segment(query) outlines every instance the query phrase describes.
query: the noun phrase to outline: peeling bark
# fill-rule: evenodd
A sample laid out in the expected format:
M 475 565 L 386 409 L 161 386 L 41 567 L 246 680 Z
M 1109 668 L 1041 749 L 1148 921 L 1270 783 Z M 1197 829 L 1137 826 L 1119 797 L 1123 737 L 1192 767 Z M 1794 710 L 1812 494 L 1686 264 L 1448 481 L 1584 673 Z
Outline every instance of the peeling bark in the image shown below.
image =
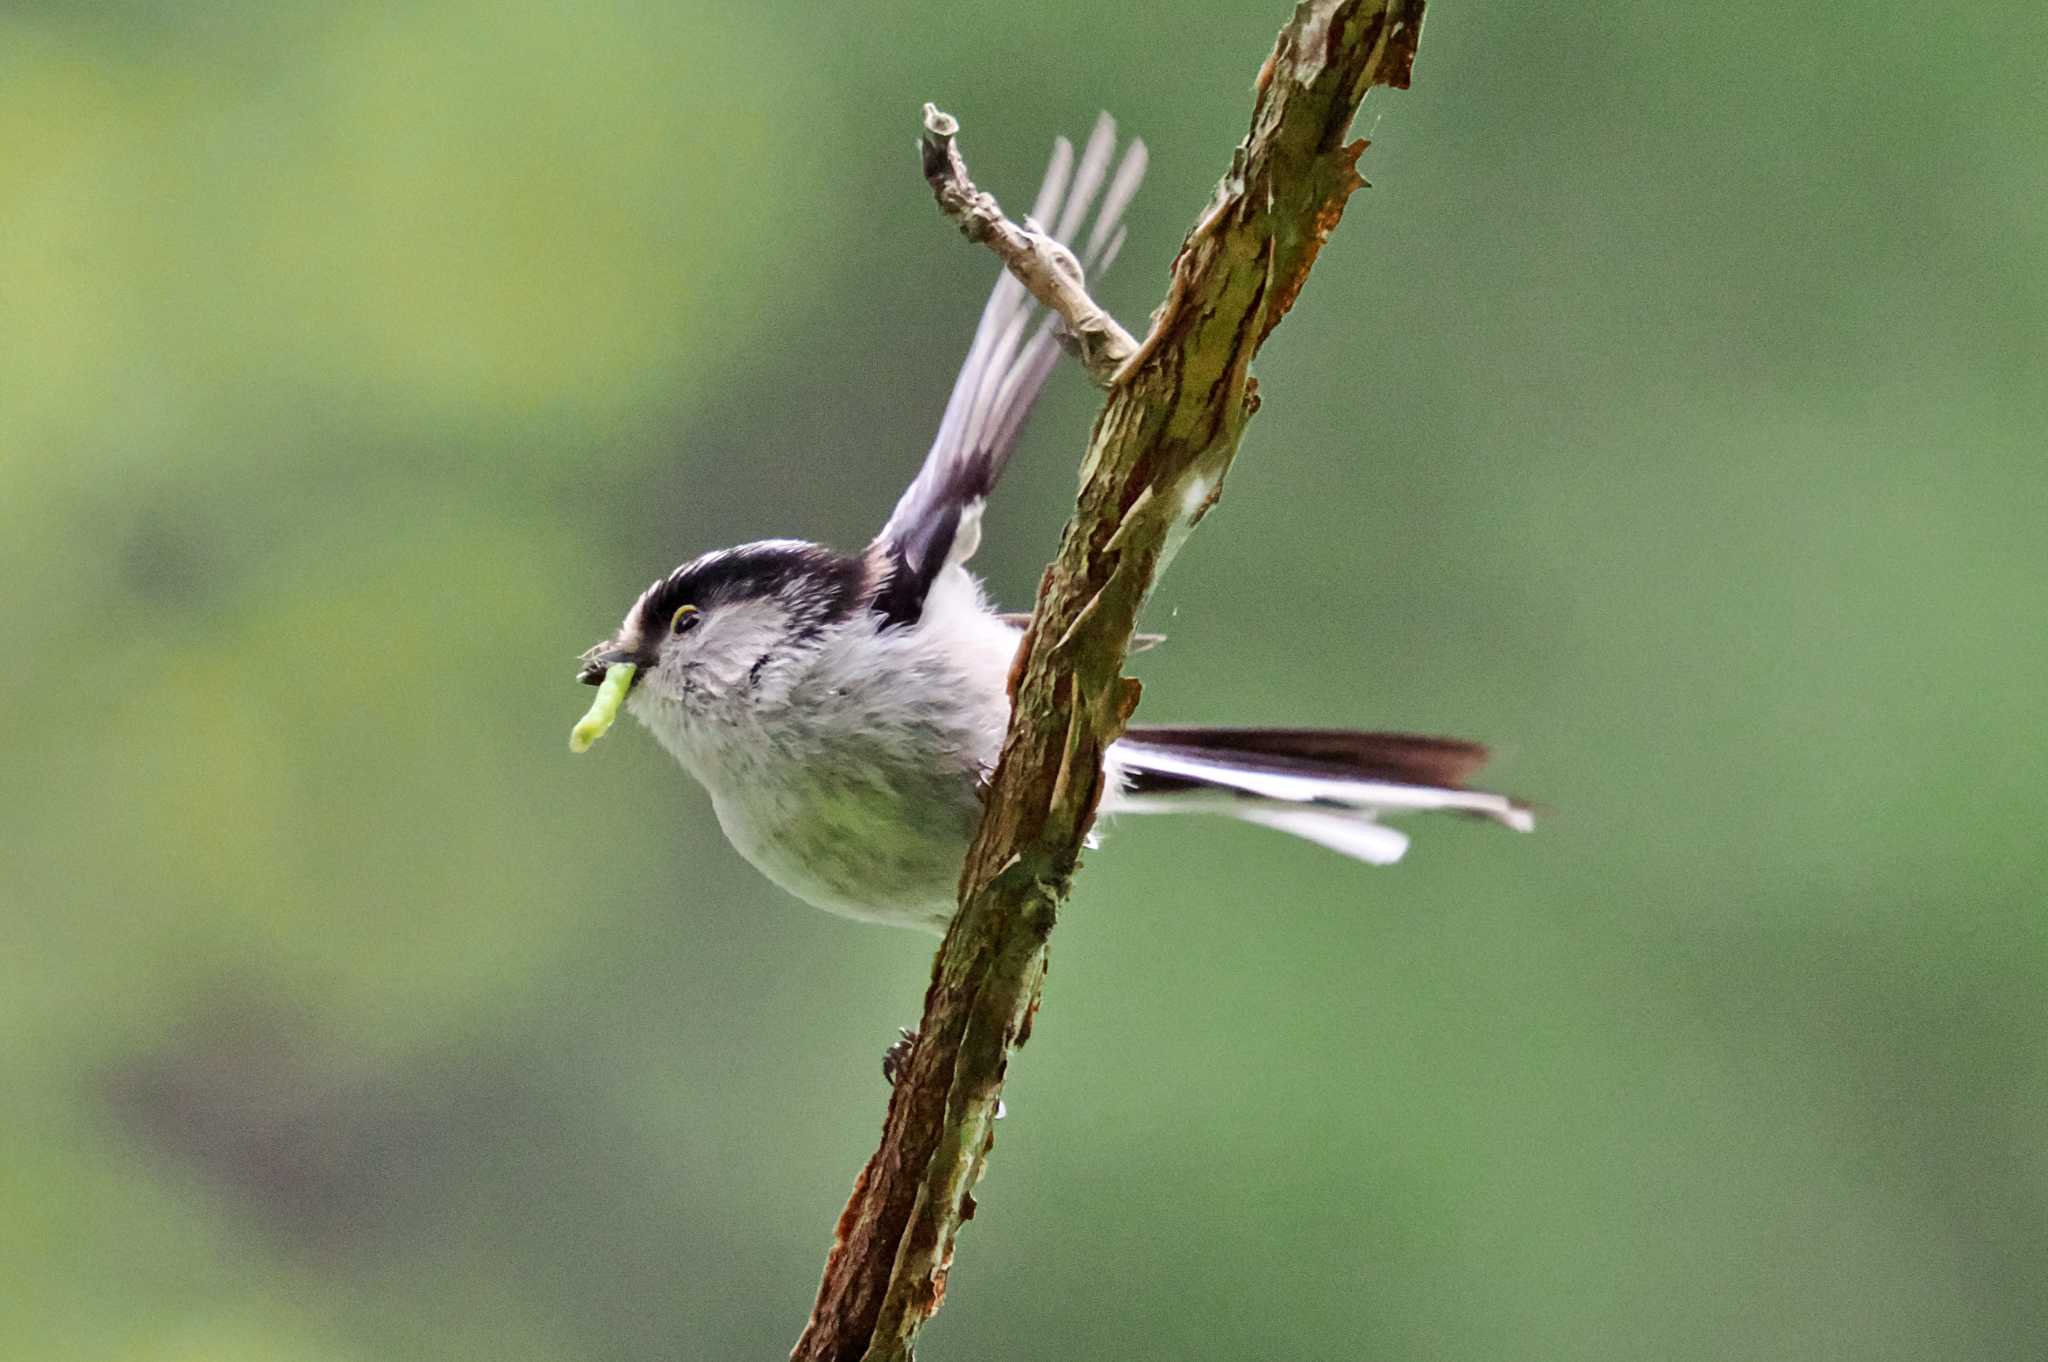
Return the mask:
M 1359 105 L 1374 84 L 1407 88 L 1422 18 L 1422 0 L 1303 0 L 1259 73 L 1250 130 L 1211 202 L 1176 255 L 1168 294 L 1146 339 L 1134 346 L 1078 284 L 1067 290 L 990 197 L 975 192 L 953 145 L 952 121 L 928 107 L 924 165 L 944 208 L 973 238 L 991 245 L 1040 299 L 1078 323 L 1084 360 L 1110 388 L 1083 460 L 1084 487 L 1040 594 L 1012 680 L 1013 718 L 961 882 L 962 904 L 936 959 L 917 1042 L 890 1101 L 882 1138 L 841 1218 L 812 1317 L 792 1356 L 798 1362 L 908 1362 L 917 1331 L 942 1302 L 956 1238 L 993 1141 L 993 1122 L 1010 1052 L 1028 1036 L 1047 968 L 1047 944 L 1102 793 L 1102 757 L 1137 705 L 1139 686 L 1120 672 L 1140 606 L 1179 539 L 1214 503 L 1258 397 L 1247 368 L 1259 347 L 1289 309 L 1360 179 L 1355 166 L 1366 143 L 1345 141 Z

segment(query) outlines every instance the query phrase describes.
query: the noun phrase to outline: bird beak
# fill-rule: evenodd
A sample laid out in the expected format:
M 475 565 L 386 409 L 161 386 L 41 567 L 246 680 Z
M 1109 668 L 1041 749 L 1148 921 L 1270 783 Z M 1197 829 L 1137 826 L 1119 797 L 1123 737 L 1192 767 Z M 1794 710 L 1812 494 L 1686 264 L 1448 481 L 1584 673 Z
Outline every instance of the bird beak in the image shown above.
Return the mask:
M 619 646 L 615 641 L 608 641 L 594 646 L 583 654 L 577 679 L 584 684 L 594 686 L 601 684 L 609 668 L 617 663 L 633 663 L 643 671 L 651 664 L 651 660 L 634 650 Z

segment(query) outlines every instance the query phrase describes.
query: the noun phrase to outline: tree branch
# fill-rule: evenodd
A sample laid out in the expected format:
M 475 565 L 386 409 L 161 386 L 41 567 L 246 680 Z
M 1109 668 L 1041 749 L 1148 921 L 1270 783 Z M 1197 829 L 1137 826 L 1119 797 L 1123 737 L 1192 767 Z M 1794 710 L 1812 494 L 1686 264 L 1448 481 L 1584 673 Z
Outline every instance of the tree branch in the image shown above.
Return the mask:
M 917 1042 L 891 1098 L 881 1140 L 842 1215 L 811 1320 L 793 1355 L 794 1362 L 908 1362 L 917 1330 L 940 1306 L 959 1224 L 972 1216 L 1009 1053 L 1027 1038 L 1045 974 L 1048 939 L 1102 793 L 1102 754 L 1128 721 L 1139 687 L 1120 673 L 1140 606 L 1179 539 L 1214 503 L 1258 394 L 1246 371 L 1253 355 L 1293 302 L 1352 191 L 1363 184 L 1354 167 L 1366 143 L 1345 141 L 1359 105 L 1374 84 L 1406 88 L 1421 24 L 1423 0 L 1303 0 L 1259 73 L 1250 132 L 1174 262 L 1168 295 L 1145 341 L 1120 360 L 1098 351 L 1093 367 L 1116 366 L 1083 462 L 1084 488 L 1042 589 L 1011 679 L 1013 718 L 962 878 L 962 903 L 936 959 Z M 1063 312 L 1073 304 L 1037 243 L 969 182 L 952 144 L 953 122 L 929 111 L 924 165 L 942 204 L 972 238 L 986 241 L 1041 300 Z
M 973 185 L 954 140 L 958 130 L 957 120 L 926 102 L 920 146 L 924 173 L 941 209 L 970 241 L 987 244 L 1038 301 L 1061 317 L 1085 368 L 1098 384 L 1107 387 L 1139 347 L 1131 335 L 1086 293 L 1081 267 L 1065 246 L 1028 221 L 1020 226 L 1004 216 L 994 196 Z

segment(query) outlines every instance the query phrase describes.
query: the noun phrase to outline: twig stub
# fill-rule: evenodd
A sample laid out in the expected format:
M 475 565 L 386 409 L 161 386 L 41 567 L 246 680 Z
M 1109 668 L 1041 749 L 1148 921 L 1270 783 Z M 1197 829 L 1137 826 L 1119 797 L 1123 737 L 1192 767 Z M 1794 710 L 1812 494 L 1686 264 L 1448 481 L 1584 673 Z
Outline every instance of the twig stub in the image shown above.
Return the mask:
M 1358 180 L 1347 130 L 1370 86 L 1407 84 L 1424 0 L 1300 0 L 1260 75 L 1250 129 L 1214 202 L 1175 258 L 1171 287 L 1142 350 L 1056 264 L 1042 237 L 1013 223 L 969 179 L 955 143 L 957 122 L 926 106 L 922 162 L 940 207 L 971 239 L 986 241 L 1031 292 L 1072 326 L 1091 375 L 1111 391 L 1083 459 L 1084 484 L 1012 673 L 1012 720 L 962 878 L 962 903 L 936 959 L 917 1042 L 891 1098 L 880 1145 L 862 1173 L 840 1222 L 814 1310 L 792 1362 L 909 1362 L 914 1337 L 941 1299 L 958 1231 L 985 1163 L 1008 1056 L 1029 1028 L 1044 980 L 1049 934 L 1100 796 L 1103 751 L 1121 732 L 1137 696 L 1121 670 L 1140 606 L 1173 542 L 1213 500 L 1256 400 L 1246 369 L 1252 355 L 1285 313 Z
M 1096 384 L 1106 387 L 1138 348 L 1135 339 L 1087 293 L 1079 263 L 1066 247 L 1028 223 L 1021 225 L 1004 216 L 996 197 L 973 184 L 957 146 L 958 120 L 928 102 L 923 108 L 923 132 L 920 143 L 922 169 L 940 208 L 970 241 L 988 245 L 1035 298 L 1060 317 L 1084 366 Z

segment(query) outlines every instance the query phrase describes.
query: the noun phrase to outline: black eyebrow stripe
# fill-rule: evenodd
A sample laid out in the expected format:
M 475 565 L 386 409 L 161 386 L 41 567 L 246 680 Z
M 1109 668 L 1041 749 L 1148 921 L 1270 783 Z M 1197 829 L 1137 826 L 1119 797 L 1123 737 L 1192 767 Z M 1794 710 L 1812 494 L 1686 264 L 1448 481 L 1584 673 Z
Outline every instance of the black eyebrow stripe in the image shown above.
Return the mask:
M 812 636 L 825 625 L 843 619 L 859 608 L 866 593 L 867 568 L 863 560 L 818 545 L 794 541 L 766 541 L 708 554 L 683 565 L 649 587 L 635 609 L 635 624 L 643 633 L 655 628 L 668 629 L 675 611 L 687 604 L 707 613 L 728 602 L 773 597 L 784 600 L 796 618 L 802 638 Z

